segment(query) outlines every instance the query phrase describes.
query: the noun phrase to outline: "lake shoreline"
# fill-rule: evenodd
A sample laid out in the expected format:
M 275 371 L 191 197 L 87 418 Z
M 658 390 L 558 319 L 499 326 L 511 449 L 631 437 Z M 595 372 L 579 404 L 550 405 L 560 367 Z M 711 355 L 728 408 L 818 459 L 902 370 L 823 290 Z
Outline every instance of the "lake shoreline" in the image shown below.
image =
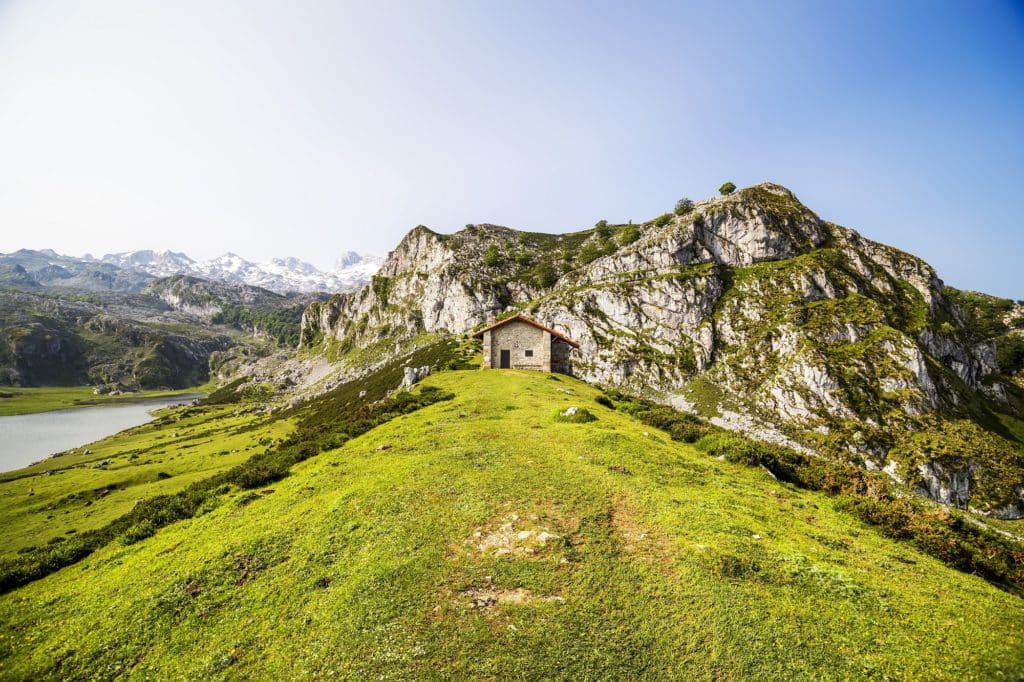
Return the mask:
M 168 396 L 134 396 L 128 401 L 103 401 L 94 405 L 82 405 L 24 414 L 0 416 L 0 474 L 7 474 L 36 465 L 75 449 L 82 448 L 92 443 L 157 419 L 152 413 L 161 409 L 187 404 L 204 395 L 200 393 L 181 393 Z
M 168 399 L 188 395 L 204 395 L 209 385 L 203 385 L 181 389 L 140 391 L 115 395 L 105 394 L 95 394 L 91 386 L 39 387 L 3 387 L 0 392 L 0 417 L 42 413 L 70 409 L 87 408 L 96 406 L 133 404 L 152 399 Z

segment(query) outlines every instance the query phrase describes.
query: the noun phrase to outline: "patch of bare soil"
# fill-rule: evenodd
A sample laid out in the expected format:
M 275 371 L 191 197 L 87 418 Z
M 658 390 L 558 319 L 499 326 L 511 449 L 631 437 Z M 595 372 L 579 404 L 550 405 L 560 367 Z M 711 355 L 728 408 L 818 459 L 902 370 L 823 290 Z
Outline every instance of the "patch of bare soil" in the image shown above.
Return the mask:
M 527 605 L 546 602 L 554 602 L 559 603 L 564 602 L 564 598 L 556 595 L 538 595 L 524 588 L 502 589 L 494 585 L 484 588 L 472 588 L 459 593 L 459 597 L 470 608 L 476 610 L 486 610 L 496 606 L 512 604 L 517 605 Z
M 610 524 L 613 535 L 618 540 L 621 552 L 628 555 L 633 555 L 666 566 L 672 562 L 672 546 L 665 537 L 655 529 L 653 525 L 645 522 L 638 510 L 621 498 L 616 498 L 613 502 L 610 515 Z
M 483 555 L 498 556 L 529 557 L 541 555 L 560 539 L 561 535 L 555 532 L 537 515 L 522 516 L 513 512 L 488 525 L 477 527 L 466 542 L 473 552 Z

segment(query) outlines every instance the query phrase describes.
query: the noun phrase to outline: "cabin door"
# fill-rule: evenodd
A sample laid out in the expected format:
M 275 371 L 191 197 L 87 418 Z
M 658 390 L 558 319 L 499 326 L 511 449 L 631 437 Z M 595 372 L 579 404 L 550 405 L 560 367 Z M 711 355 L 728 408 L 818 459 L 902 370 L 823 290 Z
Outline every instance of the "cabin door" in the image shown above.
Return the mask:
M 510 350 L 506 350 L 502 349 L 504 350 L 500 350 L 500 363 L 499 368 L 506 369 L 510 368 Z

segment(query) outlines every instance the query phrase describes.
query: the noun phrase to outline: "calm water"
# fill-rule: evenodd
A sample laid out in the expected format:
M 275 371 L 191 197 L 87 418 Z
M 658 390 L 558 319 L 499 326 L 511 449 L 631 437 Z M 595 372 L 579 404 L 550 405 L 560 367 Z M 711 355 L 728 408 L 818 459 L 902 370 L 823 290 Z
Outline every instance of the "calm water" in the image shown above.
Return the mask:
M 152 420 L 151 411 L 165 407 L 189 402 L 200 396 L 187 394 L 168 398 L 145 399 L 130 404 L 76 408 L 42 413 L 0 417 L 0 471 L 7 471 L 23 467 L 62 451 L 87 444 Z

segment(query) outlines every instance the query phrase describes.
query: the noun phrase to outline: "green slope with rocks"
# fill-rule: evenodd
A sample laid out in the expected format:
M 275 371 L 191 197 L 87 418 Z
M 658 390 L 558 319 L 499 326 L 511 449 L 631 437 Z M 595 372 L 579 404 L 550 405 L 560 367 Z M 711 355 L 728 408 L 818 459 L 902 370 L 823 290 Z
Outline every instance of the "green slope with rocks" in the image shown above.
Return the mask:
M 352 371 L 370 359 L 381 362 L 417 344 L 424 335 L 462 334 L 496 317 L 522 311 L 568 334 L 582 345 L 573 358 L 574 375 L 593 383 L 617 387 L 698 413 L 726 427 L 888 473 L 893 481 L 947 504 L 1010 520 L 1024 516 L 1024 441 L 1019 434 L 1024 405 L 1020 376 L 1024 353 L 1019 328 L 1020 307 L 1009 301 L 993 303 L 948 289 L 925 261 L 818 217 L 783 186 L 766 183 L 725 196 L 680 206 L 678 211 L 638 225 L 598 225 L 593 229 L 558 235 L 525 232 L 477 224 L 449 235 L 420 227 L 410 232 L 389 256 L 370 286 L 308 306 L 303 318 L 302 345 Z M 931 447 L 936 440 L 956 444 L 946 448 Z M 999 324 L 984 321 L 1001 314 Z
M 300 294 L 282 295 L 253 286 L 221 284 L 192 277 L 178 276 L 152 281 L 143 292 L 77 291 L 46 286 L 27 291 L 0 288 L 0 386 L 98 386 L 102 392 L 162 388 L 176 389 L 203 384 L 227 364 L 235 364 L 244 353 L 258 355 L 297 346 L 301 315 L 306 304 L 318 296 Z
M 454 396 L 400 415 L 293 465 L 289 476 L 244 489 L 229 484 L 194 516 L 166 525 L 150 535 L 110 542 L 79 562 L 0 596 L 0 674 L 7 678 L 402 679 L 416 678 L 819 679 L 1015 679 L 1024 668 L 1024 601 L 972 575 L 953 570 L 905 542 L 893 541 L 843 510 L 837 499 L 777 481 L 764 470 L 722 461 L 597 401 L 599 390 L 573 379 L 526 372 L 457 371 L 434 374 L 416 391 Z M 570 405 L 585 407 L 596 420 L 566 424 L 555 417 Z M 194 428 L 170 420 L 147 427 L 149 439 Z M 340 416 L 356 393 L 332 402 Z

